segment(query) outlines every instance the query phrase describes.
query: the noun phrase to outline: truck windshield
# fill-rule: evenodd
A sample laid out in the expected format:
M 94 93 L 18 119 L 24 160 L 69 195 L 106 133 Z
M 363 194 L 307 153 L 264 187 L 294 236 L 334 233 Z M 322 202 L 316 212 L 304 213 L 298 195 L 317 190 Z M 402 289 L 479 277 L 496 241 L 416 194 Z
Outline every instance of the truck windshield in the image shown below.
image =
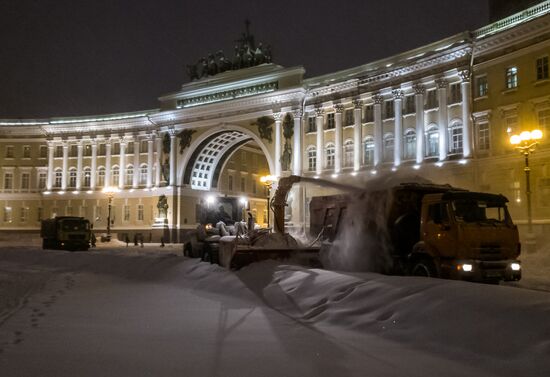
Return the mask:
M 63 231 L 81 231 L 88 230 L 88 223 L 87 221 L 75 220 L 64 220 L 61 227 Z
M 455 219 L 460 222 L 475 223 L 481 222 L 494 223 L 507 223 L 508 215 L 505 204 L 500 202 L 490 202 L 474 200 L 454 200 L 452 203 Z

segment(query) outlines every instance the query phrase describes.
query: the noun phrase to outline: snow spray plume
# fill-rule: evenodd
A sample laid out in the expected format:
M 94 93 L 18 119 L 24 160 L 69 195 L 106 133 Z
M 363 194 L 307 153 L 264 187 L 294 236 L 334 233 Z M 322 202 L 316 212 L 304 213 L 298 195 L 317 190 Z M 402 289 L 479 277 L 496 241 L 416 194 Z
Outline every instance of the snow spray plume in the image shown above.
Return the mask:
M 369 271 L 385 273 L 390 272 L 393 266 L 392 253 L 387 217 L 392 201 L 392 188 L 404 182 L 412 182 L 423 183 L 428 181 L 418 176 L 402 175 L 394 173 L 367 182 L 368 188 L 364 189 L 360 195 L 354 197 L 350 196 L 345 215 L 338 229 L 338 233 L 332 244 L 322 249 L 321 259 L 324 266 L 331 269 L 351 271 Z

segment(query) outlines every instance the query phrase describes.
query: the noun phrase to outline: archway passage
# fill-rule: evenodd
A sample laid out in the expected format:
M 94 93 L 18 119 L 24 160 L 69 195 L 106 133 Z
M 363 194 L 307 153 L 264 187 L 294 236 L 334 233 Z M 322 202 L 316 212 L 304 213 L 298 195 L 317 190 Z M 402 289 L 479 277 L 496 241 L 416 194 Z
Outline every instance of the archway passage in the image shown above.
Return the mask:
M 217 187 L 222 167 L 227 159 L 231 156 L 234 151 L 244 144 L 253 140 L 250 136 L 238 131 L 221 131 L 210 136 L 201 142 L 201 144 L 196 148 L 187 164 L 184 176 L 184 184 L 190 185 L 192 189 L 201 190 L 209 190 L 213 187 Z

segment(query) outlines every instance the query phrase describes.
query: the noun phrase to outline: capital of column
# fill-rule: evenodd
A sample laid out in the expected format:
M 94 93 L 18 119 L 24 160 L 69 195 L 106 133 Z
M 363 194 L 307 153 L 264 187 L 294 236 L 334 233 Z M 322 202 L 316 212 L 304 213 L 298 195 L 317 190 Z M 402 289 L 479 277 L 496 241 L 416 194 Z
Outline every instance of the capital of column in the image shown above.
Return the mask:
M 334 104 L 334 109 L 336 113 L 343 113 L 345 108 L 344 105 L 340 104 L 336 104 L 335 106 Z
M 459 71 L 459 77 L 460 77 L 462 82 L 468 82 L 470 81 L 471 71 L 469 70 L 461 70 L 463 71 Z
M 392 90 L 392 93 L 394 100 L 402 100 L 404 96 L 404 92 L 401 90 L 395 89 L 397 90 Z
M 303 114 L 303 110 L 301 109 L 293 109 L 292 112 L 294 118 L 301 118 Z
M 352 102 L 353 104 L 355 109 L 362 109 L 363 103 L 363 101 L 358 99 L 354 99 Z
M 275 121 L 282 121 L 284 117 L 284 114 L 281 112 L 273 112 L 272 117 L 273 117 Z
M 324 113 L 324 109 L 320 107 L 316 108 L 315 108 L 313 112 L 315 115 L 315 117 L 320 118 L 318 117 L 323 117 Z
M 439 89 L 443 89 L 447 88 L 448 83 L 447 82 L 445 79 L 438 79 L 437 81 L 436 79 L 436 84 Z
M 176 129 L 172 127 L 168 129 L 167 132 L 170 136 L 171 138 L 175 138 L 177 134 L 176 130 L 174 130 Z
M 426 90 L 424 86 L 419 84 L 415 84 L 413 87 L 415 94 L 420 95 L 424 95 Z
M 383 103 L 384 99 L 380 94 L 374 94 L 372 97 L 373 100 L 375 104 L 379 105 Z

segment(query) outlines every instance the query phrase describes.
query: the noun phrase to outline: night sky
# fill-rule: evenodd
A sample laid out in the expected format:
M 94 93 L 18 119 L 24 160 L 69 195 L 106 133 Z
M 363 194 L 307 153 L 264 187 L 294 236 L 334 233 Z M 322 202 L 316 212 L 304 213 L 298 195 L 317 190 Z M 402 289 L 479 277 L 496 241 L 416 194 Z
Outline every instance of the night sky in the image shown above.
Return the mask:
M 250 0 L 199 1 L 169 0 L 0 0 L 0 118 L 38 118 L 123 112 L 158 108 L 157 97 L 178 90 L 187 79 L 184 67 L 209 53 L 224 49 L 226 57 L 232 58 L 235 42 L 244 30 L 244 19 L 249 18 L 256 41 L 271 45 L 275 63 L 288 67 L 302 65 L 306 70 L 306 78 L 363 64 L 436 41 L 462 31 L 475 29 L 488 23 L 488 6 L 486 0 L 330 0 L 301 1 L 283 0 L 272 1 Z

